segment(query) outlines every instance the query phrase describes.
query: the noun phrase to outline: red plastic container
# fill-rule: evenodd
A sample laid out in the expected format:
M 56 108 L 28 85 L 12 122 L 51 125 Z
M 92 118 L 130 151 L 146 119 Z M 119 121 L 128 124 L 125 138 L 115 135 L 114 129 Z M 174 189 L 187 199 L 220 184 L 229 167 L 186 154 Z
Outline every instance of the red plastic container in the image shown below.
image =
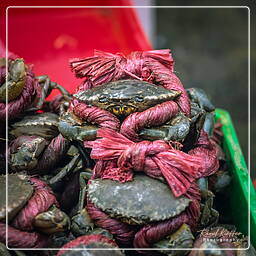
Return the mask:
M 94 49 L 115 53 L 120 52 L 125 54 L 135 50 L 150 50 L 151 46 L 147 39 L 140 25 L 136 12 L 132 7 L 132 2 L 128 0 L 123 0 L 115 1 L 111 0 L 99 1 L 61 1 L 62 6 L 82 6 L 79 8 L 63 8 L 59 7 L 55 8 L 39 8 L 40 4 L 44 6 L 50 6 L 59 5 L 59 1 L 6 1 L 4 6 L 1 7 L 1 18 L 0 22 L 1 30 L 1 38 L 4 42 L 5 35 L 3 27 L 5 26 L 5 10 L 9 5 L 8 11 L 8 50 L 24 58 L 27 63 L 33 63 L 35 74 L 38 75 L 48 74 L 52 80 L 62 85 L 72 92 L 80 82 L 70 70 L 68 60 L 73 58 L 93 55 Z M 36 2 L 38 8 L 12 7 L 19 5 L 33 6 Z M 110 7 L 115 5 L 122 6 L 122 8 Z M 58 93 L 57 91 L 50 96 L 53 96 Z M 92 5 L 99 6 L 98 8 L 92 7 Z M 103 5 L 109 8 L 99 7 Z

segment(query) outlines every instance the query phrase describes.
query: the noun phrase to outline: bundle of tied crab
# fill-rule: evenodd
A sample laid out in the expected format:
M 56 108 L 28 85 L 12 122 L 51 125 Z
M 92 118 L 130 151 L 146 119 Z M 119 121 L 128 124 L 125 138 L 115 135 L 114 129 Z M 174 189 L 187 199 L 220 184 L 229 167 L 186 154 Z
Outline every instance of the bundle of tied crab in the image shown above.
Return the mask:
M 1 120 L 0 163 L 1 181 L 0 243 L 7 241 L 10 248 L 62 248 L 57 252 L 53 250 L 43 251 L 47 255 L 98 255 L 96 248 L 109 249 L 104 251 L 100 251 L 100 255 L 135 255 L 144 254 L 155 255 L 237 255 L 235 249 L 229 254 L 221 248 L 247 248 L 247 238 L 223 242 L 225 238 L 222 231 L 220 239 L 205 242 L 200 235 L 201 229 L 220 228 L 227 231 L 236 228 L 231 225 L 223 225 L 225 220 L 214 207 L 215 195 L 223 198 L 231 179 L 228 173 L 224 154 L 220 146 L 222 137 L 221 125 L 214 123 L 214 106 L 204 91 L 198 88 L 185 89 L 174 71 L 174 62 L 169 50 L 154 50 L 156 51 L 133 52 L 127 56 L 96 51 L 93 57 L 70 60 L 71 69 L 77 77 L 83 79 L 73 96 L 62 87 L 45 76 L 36 77 L 33 73 L 31 66 L 25 64 L 24 60 L 15 56 L 8 59 L 1 58 L 0 116 Z M 50 101 L 45 100 L 52 89 L 59 89 L 62 94 Z M 8 114 L 8 147 L 5 151 L 5 121 Z M 6 180 L 8 180 L 8 203 L 5 202 Z M 205 250 L 191 250 L 194 246 L 198 248 L 211 248 L 210 254 Z M 253 249 L 240 255 L 254 255 Z M 4 174 L 7 159 L 8 177 Z

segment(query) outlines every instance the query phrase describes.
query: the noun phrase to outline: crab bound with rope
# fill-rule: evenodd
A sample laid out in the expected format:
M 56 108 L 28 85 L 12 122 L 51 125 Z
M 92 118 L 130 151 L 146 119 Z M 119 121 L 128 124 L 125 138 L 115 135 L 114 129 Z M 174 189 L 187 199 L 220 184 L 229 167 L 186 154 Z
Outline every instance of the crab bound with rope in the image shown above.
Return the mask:
M 95 56 L 83 59 L 76 59 L 71 61 L 71 68 L 79 78 L 85 79 L 78 87 L 67 113 L 62 118 L 60 124 L 60 132 L 67 138 L 72 137 L 73 131 L 77 132 L 78 140 L 83 141 L 85 148 L 91 148 L 91 158 L 96 161 L 92 178 L 88 183 L 88 191 L 87 202 L 83 202 L 91 218 L 95 221 L 96 225 L 110 231 L 121 244 L 129 245 L 133 243 L 134 247 L 139 248 L 151 247 L 177 230 L 185 223 L 193 230 L 196 226 L 200 216 L 200 196 L 199 189 L 195 183 L 197 179 L 211 175 L 218 170 L 217 150 L 215 144 L 210 141 L 206 132 L 202 129 L 206 113 L 214 110 L 203 97 L 194 103 L 201 110 L 195 113 L 191 111 L 191 100 L 179 79 L 174 73 L 174 63 L 169 50 L 155 50 L 157 51 L 133 52 L 126 56 L 95 51 Z M 167 184 L 174 200 L 182 200 L 182 198 L 189 200 L 186 204 L 181 203 L 177 209 L 167 209 L 155 219 L 150 213 L 143 212 L 145 203 L 143 199 L 139 205 L 136 193 L 128 192 L 125 184 L 139 193 L 137 181 L 138 173 L 142 174 L 142 182 L 146 182 L 148 176 Z M 129 202 L 131 209 L 142 209 L 141 214 L 135 210 L 133 214 L 127 210 L 119 199 L 110 209 L 106 206 L 111 203 L 111 198 L 101 198 L 107 191 L 106 186 L 123 190 L 123 203 Z M 187 142 L 192 129 L 196 130 L 197 134 L 192 144 Z M 157 201 L 152 192 L 149 198 L 157 208 Z M 109 185 L 105 184 L 104 179 L 114 180 Z M 96 182 L 99 193 L 93 193 Z M 148 196 L 151 192 L 145 192 Z
M 90 125 L 96 125 L 100 130 L 96 128 L 98 139 L 88 143 L 85 136 L 85 146 L 92 148 L 91 158 L 98 160 L 94 170 L 95 177 L 106 176 L 111 176 L 111 170 L 107 171 L 108 168 L 103 168 L 103 163 L 112 162 L 119 171 L 128 175 L 132 171 L 144 171 L 147 175 L 155 177 L 164 177 L 170 186 L 175 196 L 180 196 L 186 192 L 194 180 L 202 176 L 207 176 L 215 172 L 219 166 L 216 156 L 216 147 L 208 140 L 207 135 L 202 132 L 196 144 L 186 152 L 176 150 L 172 143 L 171 139 L 163 141 L 161 137 L 153 142 L 145 141 L 140 135 L 142 130 L 144 135 L 150 127 L 158 131 L 180 113 L 190 118 L 190 100 L 180 81 L 173 72 L 173 60 L 168 50 L 158 50 L 160 51 L 134 52 L 127 56 L 109 54 L 95 51 L 95 56 L 80 60 L 71 60 L 71 66 L 77 77 L 85 77 L 84 82 L 78 87 L 76 96 L 71 103 L 69 111 L 82 120 Z M 130 99 L 134 101 L 140 96 L 140 102 L 136 104 L 143 107 L 132 108 L 126 93 L 130 92 Z M 148 95 L 144 95 L 149 91 L 151 98 L 150 105 L 146 105 Z M 134 89 L 133 83 L 139 88 L 137 95 L 133 95 Z M 125 107 L 129 113 L 127 117 L 122 118 Z M 150 86 L 154 88 L 155 92 L 149 90 Z M 162 92 L 165 88 L 166 92 Z M 123 99 L 119 98 L 123 95 Z

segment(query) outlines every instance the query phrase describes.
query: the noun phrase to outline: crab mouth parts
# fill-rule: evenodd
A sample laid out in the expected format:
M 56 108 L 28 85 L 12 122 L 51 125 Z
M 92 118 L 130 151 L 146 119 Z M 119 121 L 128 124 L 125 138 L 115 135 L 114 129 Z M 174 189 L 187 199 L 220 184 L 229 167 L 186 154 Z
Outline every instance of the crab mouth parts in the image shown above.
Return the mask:
M 133 106 L 129 105 L 113 105 L 115 106 L 110 106 L 106 109 L 111 112 L 117 116 L 127 116 L 132 113 L 136 112 L 137 108 Z

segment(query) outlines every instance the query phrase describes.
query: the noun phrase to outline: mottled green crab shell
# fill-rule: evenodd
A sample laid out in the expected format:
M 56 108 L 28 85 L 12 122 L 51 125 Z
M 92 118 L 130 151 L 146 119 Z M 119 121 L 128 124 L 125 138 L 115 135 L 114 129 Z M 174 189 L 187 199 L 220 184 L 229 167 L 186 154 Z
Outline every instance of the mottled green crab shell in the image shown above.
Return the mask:
M 27 177 L 23 175 L 13 174 L 8 174 L 8 206 L 6 211 L 6 177 L 5 175 L 1 175 L 0 178 L 0 221 L 4 221 L 6 216 L 6 212 L 7 212 L 8 216 L 8 221 L 11 221 L 16 214 L 20 211 L 30 198 L 33 194 L 34 190 L 33 186 L 29 183 L 29 181 Z
M 76 249 L 80 248 L 82 250 L 68 250 L 64 252 L 61 256 L 103 256 L 101 255 L 108 256 L 124 256 L 123 252 L 116 247 L 113 246 L 113 245 L 101 242 L 94 242 L 87 245 L 79 245 L 75 247 L 72 247 L 72 249 Z M 102 248 L 106 249 L 105 251 L 101 250 L 104 249 Z M 96 250 L 94 250 L 92 249 L 95 248 Z M 102 249 L 100 250 L 98 250 L 96 249 Z
M 158 180 L 149 177 L 145 175 L 135 175 L 132 182 L 121 183 L 116 181 L 105 179 L 99 179 L 91 180 L 88 186 L 88 199 L 97 207 L 108 214 L 110 216 L 121 220 L 130 224 L 144 224 L 150 222 L 164 220 L 174 217 L 184 211 L 191 201 L 183 196 L 175 198 L 168 185 L 163 183 Z
M 40 136 L 46 139 L 51 139 L 56 136 L 57 136 L 59 132 L 58 130 L 59 118 L 57 114 L 46 112 L 48 113 L 41 113 L 34 115 L 30 115 L 26 116 L 21 120 L 17 122 L 12 125 L 12 129 L 9 133 L 15 137 L 17 137 L 23 135 L 27 135 Z

